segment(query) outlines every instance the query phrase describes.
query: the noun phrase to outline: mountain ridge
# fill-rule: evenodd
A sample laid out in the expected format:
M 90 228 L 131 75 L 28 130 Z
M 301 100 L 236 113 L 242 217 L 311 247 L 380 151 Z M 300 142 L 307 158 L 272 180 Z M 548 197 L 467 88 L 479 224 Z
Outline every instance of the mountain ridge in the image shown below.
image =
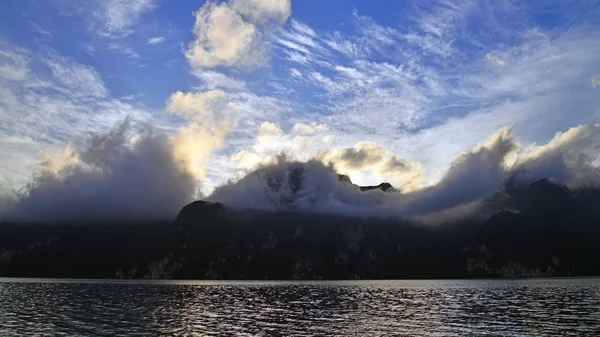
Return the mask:
M 0 276 L 9 277 L 156 278 L 197 279 L 350 279 L 445 278 L 576 276 L 600 275 L 600 252 L 594 239 L 600 236 L 600 190 L 592 188 L 571 191 L 563 186 L 542 178 L 517 192 L 489 201 L 498 211 L 483 221 L 471 218 L 436 226 L 420 225 L 401 217 L 382 217 L 329 214 L 284 208 L 273 210 L 240 210 L 217 202 L 199 200 L 183 206 L 174 222 L 151 225 L 30 225 L 0 224 Z M 385 193 L 367 190 L 360 193 Z

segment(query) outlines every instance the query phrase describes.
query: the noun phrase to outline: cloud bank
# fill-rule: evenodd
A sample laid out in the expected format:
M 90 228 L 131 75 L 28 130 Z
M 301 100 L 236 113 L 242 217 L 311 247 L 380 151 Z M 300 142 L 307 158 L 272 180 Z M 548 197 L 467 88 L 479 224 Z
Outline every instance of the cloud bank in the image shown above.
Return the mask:
M 456 156 L 442 179 L 429 186 L 423 186 L 402 192 L 385 192 L 377 190 L 362 193 L 357 186 L 339 181 L 338 172 L 334 166 L 347 167 L 356 170 L 378 170 L 382 175 L 407 177 L 422 176 L 417 164 L 406 161 L 373 144 L 358 143 L 356 147 L 326 152 L 306 162 L 290 161 L 281 156 L 273 163 L 261 164 L 259 168 L 238 181 L 219 187 L 207 199 L 242 209 L 281 210 L 333 213 L 366 216 L 399 216 L 436 222 L 451 221 L 459 217 L 472 216 L 485 207 L 486 198 L 501 191 L 509 178 L 520 187 L 524 188 L 538 179 L 547 178 L 572 188 L 597 187 L 600 183 L 600 169 L 593 161 L 598 152 L 600 137 L 600 125 L 582 125 L 559 133 L 547 144 L 522 146 L 512 137 L 510 128 L 503 128 L 472 149 Z
M 182 204 L 189 202 L 194 196 L 196 182 L 194 176 L 178 163 L 175 156 L 177 146 L 168 136 L 149 125 L 125 121 L 106 134 L 92 133 L 77 150 L 78 145 L 67 145 L 63 149 L 53 153 L 45 153 L 47 159 L 42 163 L 40 172 L 23 192 L 17 195 L 5 217 L 5 220 L 38 222 L 73 221 L 126 221 L 170 219 L 176 215 Z
M 403 217 L 428 222 L 443 222 L 476 215 L 486 210 L 486 198 L 501 191 L 509 179 L 522 188 L 543 177 L 573 188 L 600 187 L 600 168 L 594 163 L 600 144 L 600 125 L 581 125 L 555 135 L 547 144 L 521 145 L 511 136 L 511 128 L 503 128 L 475 147 L 456 156 L 442 179 L 433 184 L 399 191 L 385 192 L 380 190 L 362 191 L 356 185 L 340 180 L 337 167 L 347 167 L 352 170 L 376 170 L 385 178 L 422 176 L 418 163 L 409 162 L 373 144 L 358 143 L 355 147 L 322 152 L 306 161 L 289 160 L 284 156 L 273 156 L 267 161 L 254 152 L 255 169 L 240 179 L 221 186 L 204 199 L 223 203 L 235 209 L 313 212 L 365 216 Z M 189 165 L 195 155 L 206 156 L 220 144 L 211 131 L 194 122 L 170 136 L 146 124 L 127 121 L 105 134 L 93 134 L 79 143 L 73 143 L 61 149 L 42 153 L 45 159 L 40 172 L 13 204 L 7 218 L 28 221 L 59 221 L 77 220 L 96 221 L 113 219 L 134 220 L 173 218 L 181 207 L 195 198 L 199 165 Z M 167 110 L 188 113 L 186 99 L 200 98 L 202 102 L 216 94 L 185 97 L 175 94 L 169 101 Z M 265 123 L 260 128 L 271 135 L 286 136 L 276 124 Z M 203 115 L 205 106 L 193 105 L 197 115 L 213 122 L 212 116 Z M 193 140 L 190 144 L 182 139 L 188 136 Z

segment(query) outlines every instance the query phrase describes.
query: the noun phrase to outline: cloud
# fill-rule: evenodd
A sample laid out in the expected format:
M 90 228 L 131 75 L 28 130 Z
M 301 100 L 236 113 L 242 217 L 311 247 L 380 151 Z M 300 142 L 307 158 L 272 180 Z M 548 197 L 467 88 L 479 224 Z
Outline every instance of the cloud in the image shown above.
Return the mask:
M 147 44 L 151 45 L 155 45 L 162 44 L 166 39 L 165 37 L 159 36 L 160 37 L 155 37 L 149 38 Z
M 557 132 L 551 141 L 543 145 L 532 144 L 524 148 L 523 152 L 518 154 L 514 159 L 513 170 L 516 174 L 517 181 L 532 181 L 544 178 L 548 178 L 556 182 L 567 185 L 572 188 L 591 186 L 597 186 L 600 182 L 600 170 L 594 163 L 600 152 L 600 124 L 587 124 L 573 127 L 563 132 Z
M 489 195 L 501 186 L 508 176 L 504 165 L 507 156 L 518 148 L 518 144 L 510 135 L 510 129 L 503 128 L 488 138 L 486 142 L 478 145 L 470 151 L 464 152 L 454 158 L 449 169 L 440 181 L 428 187 L 418 190 L 411 194 L 408 202 L 404 206 L 406 214 L 417 215 L 436 212 L 479 200 Z
M 106 132 L 94 132 L 88 137 L 72 140 L 61 148 L 51 147 L 40 152 L 42 162 L 34 178 L 23 191 L 19 191 L 6 216 L 11 219 L 22 221 L 82 221 L 171 219 L 183 205 L 201 196 L 200 191 L 212 152 L 221 145 L 234 124 L 236 114 L 235 107 L 229 105 L 227 94 L 220 90 L 196 93 L 174 93 L 167 102 L 166 110 L 182 119 L 184 124 L 168 134 L 146 123 L 127 120 Z
M 220 66 L 243 68 L 251 68 L 264 65 L 268 58 L 265 52 L 264 40 L 270 36 L 275 27 L 283 25 L 291 13 L 291 5 L 289 0 L 257 0 L 243 1 L 231 0 L 233 1 L 216 3 L 211 1 L 204 4 L 195 14 L 195 24 L 193 30 L 196 39 L 191 42 L 184 54 L 193 68 L 210 68 Z
M 595 74 L 600 64 L 597 57 L 600 37 L 597 22 L 584 19 L 573 25 L 571 20 L 579 15 L 576 8 L 562 8 L 564 26 L 546 30 L 525 18 L 531 6 L 523 5 L 516 9 L 505 4 L 475 2 L 421 1 L 405 11 L 410 24 L 400 21 L 395 26 L 385 26 L 366 16 L 356 12 L 354 25 L 345 26 L 343 31 L 321 31 L 309 27 L 304 34 L 292 27 L 293 20 L 280 31 L 296 39 L 286 38 L 284 43 L 274 39 L 281 58 L 287 61 L 286 83 L 300 93 L 295 103 L 297 114 L 314 113 L 311 117 L 318 123 L 327 124 L 338 145 L 347 147 L 365 140 L 374 142 L 412 161 L 420 161 L 429 179 L 439 180 L 452 158 L 462 150 L 471 147 L 495 130 L 506 125 L 514 125 L 513 134 L 524 142 L 545 141 L 559 129 L 598 117 L 599 96 L 592 90 L 584 89 L 591 83 L 590 74 Z M 546 10 L 554 11 L 558 8 L 552 3 Z M 471 29 L 474 22 L 481 25 L 479 29 Z M 328 53 L 319 52 L 320 47 L 327 48 Z
M 317 133 L 324 132 L 328 130 L 327 126 L 323 124 L 319 124 L 315 122 L 308 123 L 304 123 L 300 122 L 293 125 L 292 131 L 298 134 L 305 135 L 311 135 Z
M 50 57 L 45 61 L 51 71 L 55 81 L 63 88 L 69 91 L 72 96 L 82 96 L 103 97 L 107 95 L 107 90 L 99 74 L 91 67 L 78 64 L 67 58 L 56 55 Z
M 590 79 L 590 82 L 591 86 L 595 88 L 595 87 L 600 86 L 600 74 L 598 74 L 594 76 Z
M 506 65 L 506 63 L 504 60 L 497 56 L 491 53 L 489 53 L 485 55 L 487 62 L 492 66 L 502 67 Z
M 195 38 L 184 51 L 198 81 L 194 88 L 173 94 L 167 108 L 172 114 L 161 116 L 140 105 L 132 105 L 110 97 L 109 81 L 91 67 L 44 48 L 38 53 L 7 44 L 0 45 L 0 143 L 0 172 L 10 186 L 33 165 L 34 155 L 43 149 L 52 148 L 88 131 L 105 132 L 129 114 L 141 119 L 153 119 L 174 138 L 179 135 L 180 151 L 172 147 L 174 160 L 201 181 L 205 192 L 236 174 L 270 163 L 282 152 L 304 163 L 323 150 L 344 154 L 369 149 L 370 176 L 340 158 L 356 181 L 374 183 L 380 178 L 401 185 L 410 178 L 400 176 L 402 160 L 420 167 L 422 177 L 418 185 L 403 187 L 403 203 L 393 202 L 399 211 L 414 199 L 444 195 L 439 184 L 462 179 L 472 166 L 459 161 L 495 163 L 507 138 L 522 145 L 504 156 L 501 169 L 490 163 L 488 181 L 478 176 L 478 192 L 460 197 L 471 201 L 474 195 L 482 195 L 504 175 L 515 174 L 527 181 L 543 175 L 576 187 L 595 180 L 595 155 L 592 150 L 579 151 L 563 134 L 593 145 L 595 130 L 589 125 L 577 132 L 562 129 L 598 118 L 600 98 L 592 87 L 597 86 L 598 59 L 600 31 L 592 16 L 581 17 L 582 5 L 562 6 L 558 12 L 556 3 L 534 8 L 558 14 L 551 30 L 530 21 L 531 5 L 523 4 L 517 9 L 505 3 L 434 0 L 419 1 L 401 13 L 406 15 L 388 26 L 355 11 L 351 24 L 337 25 L 341 31 L 325 31 L 294 19 L 288 20 L 292 9 L 288 1 L 242 1 L 230 0 L 205 3 L 196 13 Z M 94 1 L 92 26 L 100 33 L 111 38 L 106 45 L 135 59 L 137 52 L 115 39 L 132 33 L 141 17 L 157 6 L 157 1 Z M 513 125 L 510 137 L 498 136 L 497 144 L 477 148 L 478 142 L 505 125 Z M 239 71 L 265 65 L 272 56 L 271 69 L 258 78 Z M 563 130 L 558 147 L 540 151 L 559 130 Z M 116 13 L 133 13 L 108 20 L 106 7 L 113 6 Z M 399 163 L 383 174 L 388 158 L 397 158 Z M 70 158 L 67 149 L 51 156 Z M 437 192 L 422 192 L 437 185 Z
M 11 205 L 5 216 L 5 220 L 36 222 L 92 221 L 114 221 L 171 220 L 182 206 L 194 197 L 195 184 L 194 177 L 179 166 L 173 155 L 172 143 L 167 135 L 146 124 L 126 121 L 106 133 L 92 133 L 77 150 L 70 144 L 57 152 L 60 156 L 52 156 L 50 160 L 43 163 L 41 171 Z
M 156 4 L 155 0 L 105 0 L 96 2 L 97 6 L 93 13 L 94 17 L 99 20 L 100 28 L 94 27 L 93 29 L 97 31 L 101 35 L 109 37 L 121 37 L 129 35 L 133 32 L 133 27 L 144 13 L 148 12 L 156 8 Z
M 109 43 L 108 45 L 108 49 L 117 53 L 119 53 L 125 55 L 131 59 L 137 59 L 140 57 L 139 55 L 133 48 L 125 46 L 121 44 L 117 43 Z
M 327 164 L 332 164 L 338 172 L 344 174 L 352 176 L 364 172 L 375 175 L 379 179 L 390 183 L 395 186 L 399 187 L 404 191 L 414 190 L 419 188 L 424 178 L 420 163 L 414 163 L 393 154 L 374 143 L 365 141 L 357 143 L 353 148 L 340 149 L 334 150 L 327 150 L 318 154 L 317 158 Z
M 462 153 L 454 158 L 448 170 L 440 180 L 430 185 L 401 192 L 386 192 L 378 191 L 362 192 L 354 186 L 338 181 L 339 170 L 318 158 L 299 161 L 280 156 L 261 162 L 257 153 L 243 152 L 236 154 L 241 161 L 252 161 L 260 163 L 257 169 L 236 182 L 232 182 L 219 187 L 207 199 L 224 203 L 234 208 L 272 210 L 284 209 L 306 212 L 318 212 L 368 216 L 399 216 L 430 223 L 444 222 L 492 211 L 495 205 L 486 205 L 486 198 L 502 190 L 507 179 L 517 174 L 518 178 L 515 182 L 525 186 L 541 178 L 550 178 L 559 183 L 568 183 L 570 177 L 581 178 L 585 172 L 587 185 L 570 186 L 576 188 L 600 183 L 599 167 L 590 160 L 574 161 L 579 165 L 556 165 L 556 156 L 579 158 L 586 151 L 597 154 L 600 140 L 600 126 L 583 125 L 559 134 L 550 142 L 541 146 L 522 146 L 512 137 L 510 128 L 502 128 L 471 150 Z M 331 155 L 337 162 L 352 167 L 369 167 L 373 170 L 396 170 L 401 174 L 417 172 L 417 165 L 398 158 L 374 144 L 359 144 L 353 149 L 338 150 Z M 264 128 L 272 134 L 281 134 L 281 129 L 266 123 Z
M 203 179 L 211 152 L 223 143 L 225 137 L 235 126 L 238 116 L 238 109 L 230 103 L 228 95 L 220 90 L 212 90 L 207 92 L 187 93 L 177 92 L 171 95 L 166 104 L 166 110 L 187 120 L 188 124 L 179 130 L 174 139 L 176 160 L 184 165 L 188 171 L 192 172 L 197 179 Z
M 301 72 L 296 68 L 291 68 L 290 71 L 290 75 L 298 79 L 302 79 L 303 76 Z
M 110 92 L 99 73 L 93 68 L 63 56 L 49 48 L 45 47 L 36 52 L 5 42 L 0 41 L 8 52 L 0 53 L 0 131 L 0 175 L 2 179 L 2 192 L 11 193 L 11 189 L 19 189 L 28 182 L 36 165 L 36 156 L 41 150 L 57 147 L 89 131 L 106 132 L 118 122 L 129 116 L 137 120 L 148 120 L 150 115 L 147 110 L 128 104 L 110 97 Z M 156 119 L 157 124 L 161 123 L 161 119 Z
M 227 103 L 228 96 L 224 91 L 218 90 L 212 90 L 207 92 L 185 93 L 178 91 L 172 94 L 168 100 L 166 110 L 172 113 L 188 119 L 201 120 L 199 121 L 206 120 L 212 121 L 214 113 Z
M 322 43 L 314 30 L 305 24 L 293 19 L 292 18 L 288 29 L 279 30 L 275 42 L 281 47 L 285 49 L 289 60 L 297 62 L 301 59 L 306 60 L 298 63 L 311 64 L 309 63 L 317 64 L 321 63 L 326 58 L 332 55 L 329 49 Z M 300 59 L 294 59 L 293 55 L 297 55 Z
M 0 43 L 3 49 L 0 53 L 0 78 L 10 81 L 24 81 L 28 74 L 28 61 L 25 55 L 18 53 L 13 52 L 8 49 L 9 45 Z
M 210 125 L 200 124 L 193 122 L 179 130 L 173 137 L 173 155 L 177 163 L 190 172 L 195 179 L 200 181 L 204 180 L 206 170 L 209 165 L 210 156 L 214 149 L 222 145 L 224 138 L 231 131 L 227 121 L 220 121 Z
M 326 125 L 314 123 L 305 123 L 299 122 L 292 125 L 286 133 L 279 124 L 267 121 L 263 121 L 256 130 L 248 130 L 254 135 L 253 140 L 253 145 L 249 148 L 245 143 L 234 152 L 229 155 L 226 161 L 227 165 L 222 169 L 225 171 L 233 171 L 233 175 L 229 179 L 239 179 L 253 170 L 262 165 L 270 164 L 276 162 L 278 157 L 283 155 L 290 159 L 303 160 L 308 160 L 318 151 L 323 149 L 331 144 L 333 136 L 326 133 L 328 129 Z M 223 178 L 221 184 L 228 180 Z
M 344 36 L 339 31 L 335 31 L 330 33 L 327 38 L 324 42 L 328 47 L 335 51 L 352 59 L 359 59 L 368 57 L 370 51 L 368 47 L 363 45 L 360 41 L 356 41 L 353 39 L 349 39 Z
M 349 202 L 353 201 L 353 197 L 360 198 L 355 188 L 341 184 L 337 180 L 337 174 L 330 168 L 317 161 L 301 162 L 293 162 L 287 161 L 283 158 L 278 158 L 273 164 L 261 167 L 247 175 L 237 182 L 219 186 L 207 200 L 218 201 L 237 209 L 280 210 L 288 210 L 337 213 L 341 209 L 334 207 L 339 198 Z M 342 208 L 347 207 L 346 203 L 340 202 Z
M 303 123 L 297 123 L 292 126 L 289 133 L 284 132 L 278 124 L 266 121 L 260 125 L 253 149 L 254 152 L 262 156 L 274 156 L 284 152 L 291 156 L 298 158 L 306 158 L 311 152 L 328 145 L 325 141 L 327 135 L 323 134 L 329 129 L 325 125 L 313 123 L 309 124 Z
M 291 0 L 231 0 L 230 4 L 233 9 L 251 22 L 255 22 L 261 24 L 268 24 L 272 21 L 278 25 L 283 25 L 291 14 Z
M 196 77 L 202 81 L 202 83 L 200 86 L 203 90 L 210 89 L 226 89 L 238 91 L 246 91 L 246 86 L 244 82 L 233 78 L 226 75 L 222 73 L 210 70 L 196 69 L 191 73 Z

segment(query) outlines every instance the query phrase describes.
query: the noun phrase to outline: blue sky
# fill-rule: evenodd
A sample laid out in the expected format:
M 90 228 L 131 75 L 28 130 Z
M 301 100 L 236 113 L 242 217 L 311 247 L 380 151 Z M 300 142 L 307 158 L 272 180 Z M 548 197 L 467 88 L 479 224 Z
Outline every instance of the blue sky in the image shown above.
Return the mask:
M 455 156 L 476 146 L 503 127 L 512 127 L 513 136 L 525 147 L 546 144 L 560 131 L 582 124 L 596 122 L 600 112 L 600 1 L 457 1 L 441 0 L 391 1 L 235 0 L 207 3 L 202 1 L 130 0 L 83 1 L 67 0 L 11 0 L 0 3 L 0 178 L 3 191 L 24 186 L 48 151 L 72 143 L 89 132 L 105 132 L 126 117 L 147 121 L 175 137 L 186 127 L 193 124 L 198 137 L 188 143 L 195 147 L 192 161 L 205 193 L 229 179 L 234 179 L 283 150 L 300 159 L 336 158 L 339 168 L 360 183 L 378 183 L 382 178 L 402 186 L 408 172 L 393 172 L 376 165 L 346 165 L 329 150 L 371 148 L 371 162 L 394 157 L 423 172 L 422 186 L 441 178 Z

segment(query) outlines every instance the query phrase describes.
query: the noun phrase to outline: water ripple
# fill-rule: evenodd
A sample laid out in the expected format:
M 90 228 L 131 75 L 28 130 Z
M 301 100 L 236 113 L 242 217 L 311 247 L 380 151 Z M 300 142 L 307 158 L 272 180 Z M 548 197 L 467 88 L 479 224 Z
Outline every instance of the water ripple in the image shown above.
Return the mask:
M 89 336 L 112 335 L 143 336 L 155 335 L 170 336 L 464 336 L 597 336 L 600 331 L 600 279 L 557 279 L 477 281 L 387 281 L 291 283 L 274 282 L 127 282 L 13 280 L 0 280 L 0 336 L 7 336 Z

